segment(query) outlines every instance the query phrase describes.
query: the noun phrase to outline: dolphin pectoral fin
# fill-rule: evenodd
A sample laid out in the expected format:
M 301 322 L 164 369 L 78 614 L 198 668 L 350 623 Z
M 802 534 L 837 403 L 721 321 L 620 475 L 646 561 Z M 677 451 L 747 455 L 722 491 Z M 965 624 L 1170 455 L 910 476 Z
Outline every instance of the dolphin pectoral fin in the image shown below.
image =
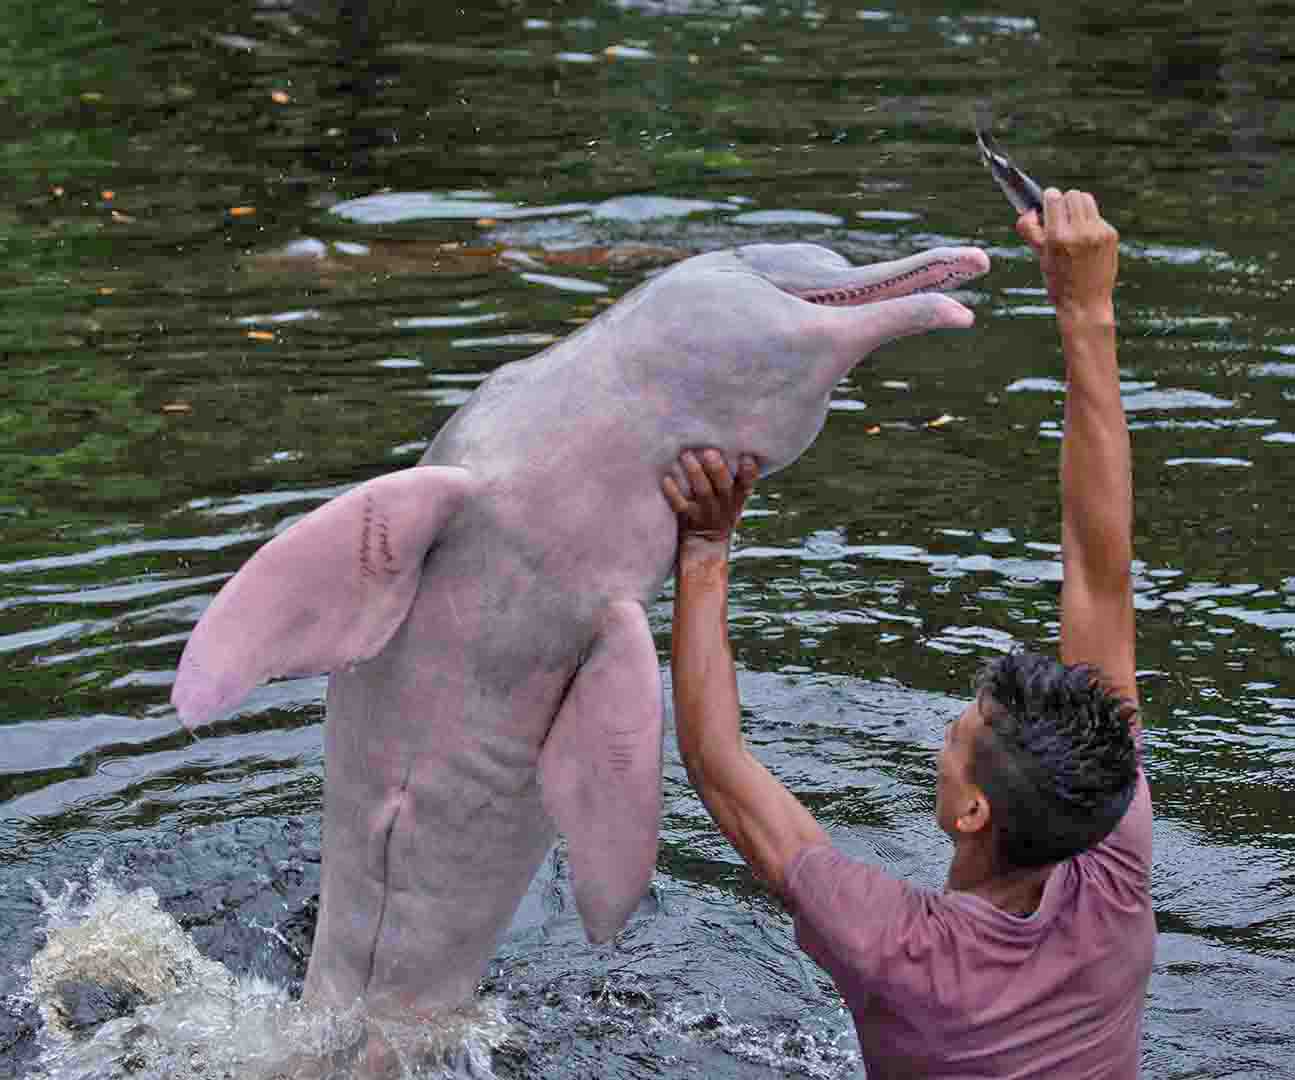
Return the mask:
M 656 861 L 661 803 L 662 690 L 656 652 L 642 605 L 629 601 L 610 604 L 591 652 L 572 683 L 539 757 L 540 782 L 544 805 L 566 838 L 577 907 L 590 940 L 607 941 L 621 928 L 649 886 Z
M 472 487 L 470 474 L 462 468 L 418 466 L 370 480 L 317 509 L 262 547 L 220 591 L 193 630 L 180 661 L 171 698 L 187 728 L 205 723 L 236 706 L 257 684 L 276 676 L 327 672 L 375 656 L 403 622 L 413 601 L 427 552 L 444 526 L 462 506 Z

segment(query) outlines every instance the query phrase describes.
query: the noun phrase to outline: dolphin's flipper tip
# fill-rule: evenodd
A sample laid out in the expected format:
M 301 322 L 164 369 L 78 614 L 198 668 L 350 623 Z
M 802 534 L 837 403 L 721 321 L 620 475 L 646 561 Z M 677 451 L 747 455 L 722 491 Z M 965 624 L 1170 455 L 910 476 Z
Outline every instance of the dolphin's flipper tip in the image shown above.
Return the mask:
M 211 723 L 218 718 L 221 708 L 221 694 L 214 682 L 195 671 L 193 665 L 184 665 L 183 661 L 172 689 L 171 701 L 184 728 L 191 732 L 197 728 Z

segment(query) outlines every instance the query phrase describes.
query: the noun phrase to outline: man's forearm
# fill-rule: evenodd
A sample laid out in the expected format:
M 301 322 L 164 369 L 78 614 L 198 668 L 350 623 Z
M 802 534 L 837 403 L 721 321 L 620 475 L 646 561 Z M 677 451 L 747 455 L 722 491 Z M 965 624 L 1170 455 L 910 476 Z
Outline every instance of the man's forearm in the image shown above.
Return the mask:
M 1068 572 L 1082 573 L 1091 589 L 1125 589 L 1131 560 L 1132 498 L 1129 436 L 1120 394 L 1114 314 L 1108 305 L 1104 311 L 1058 313 L 1068 385 L 1066 400 L 1061 472 L 1063 512 L 1063 543 Z
M 703 783 L 708 750 L 721 758 L 741 751 L 740 716 L 735 673 L 727 631 L 728 561 L 726 551 L 700 546 L 696 548 L 686 545 L 681 549 L 677 571 L 674 627 L 672 641 L 672 666 L 677 732 L 682 757 L 695 786 Z
M 1095 664 L 1115 691 L 1136 705 L 1138 698 L 1135 676 L 1135 634 L 1131 569 L 1132 547 L 1132 487 L 1129 435 L 1120 394 L 1114 318 L 1108 307 L 1103 313 L 1057 313 L 1068 378 L 1061 470 L 1064 581 L 1062 590 L 1061 655 L 1063 662 Z M 1135 707 L 1128 718 L 1133 731 L 1141 727 L 1140 715 Z
M 690 779 L 719 828 L 760 878 L 786 900 L 786 872 L 794 856 L 805 847 L 828 842 L 826 834 L 797 799 L 748 751 L 742 739 L 736 675 L 727 630 L 728 549 L 684 542 L 677 569 L 672 659 L 676 728 L 680 751 Z

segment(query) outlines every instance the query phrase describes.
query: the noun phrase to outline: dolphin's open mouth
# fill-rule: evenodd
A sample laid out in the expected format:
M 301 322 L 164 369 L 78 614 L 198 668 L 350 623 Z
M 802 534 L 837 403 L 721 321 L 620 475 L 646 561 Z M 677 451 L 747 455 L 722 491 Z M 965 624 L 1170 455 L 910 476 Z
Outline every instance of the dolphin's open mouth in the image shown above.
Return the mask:
M 921 293 L 944 291 L 981 275 L 988 269 L 988 258 L 977 248 L 957 248 L 953 249 L 939 249 L 906 259 L 844 272 L 834 284 L 815 287 L 783 287 L 786 292 L 810 303 L 828 306 L 856 306 Z

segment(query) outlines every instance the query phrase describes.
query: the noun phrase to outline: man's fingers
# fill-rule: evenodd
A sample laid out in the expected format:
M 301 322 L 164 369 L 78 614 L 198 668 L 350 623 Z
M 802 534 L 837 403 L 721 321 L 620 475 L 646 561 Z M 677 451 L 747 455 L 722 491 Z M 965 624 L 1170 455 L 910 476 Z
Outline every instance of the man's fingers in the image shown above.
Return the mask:
M 736 474 L 731 474 L 723 453 L 713 448 L 695 451 L 684 450 L 678 460 L 679 473 L 662 476 L 661 489 L 668 503 L 677 515 L 681 546 L 691 538 L 706 542 L 730 544 L 742 508 L 758 473 L 755 459 L 750 454 L 739 456 Z M 691 487 L 690 497 L 683 496 L 682 483 Z
M 758 476 L 758 461 L 750 454 L 740 456 L 736 474 L 731 473 L 722 453 L 714 448 L 697 452 L 686 450 L 681 453 L 678 464 L 683 476 L 668 474 L 662 478 L 661 489 L 670 507 L 681 519 L 681 529 L 703 533 L 730 534 Z M 681 479 L 692 489 L 688 497 L 683 494 Z
M 721 453 L 717 450 L 712 449 L 704 452 L 703 457 L 703 464 L 714 493 L 722 498 L 727 498 L 731 495 L 733 487 L 733 478 Z
M 689 505 L 688 501 L 683 495 L 673 477 L 667 475 L 662 482 L 662 489 L 668 503 L 676 514 L 688 513 Z
M 1044 229 L 1039 219 L 1039 215 L 1034 210 L 1027 210 L 1018 219 L 1016 223 L 1016 230 L 1019 236 L 1033 249 L 1037 252 L 1041 250 L 1046 237 Z
M 1044 222 L 1045 232 L 1048 239 L 1055 240 L 1059 231 L 1068 221 L 1068 214 L 1065 208 L 1065 200 L 1060 190 L 1056 188 L 1049 188 L 1044 191 L 1043 199 L 1044 203 Z
M 701 462 L 692 451 L 683 451 L 680 459 L 686 473 L 694 499 L 699 501 L 711 497 L 714 493 L 708 475 Z

